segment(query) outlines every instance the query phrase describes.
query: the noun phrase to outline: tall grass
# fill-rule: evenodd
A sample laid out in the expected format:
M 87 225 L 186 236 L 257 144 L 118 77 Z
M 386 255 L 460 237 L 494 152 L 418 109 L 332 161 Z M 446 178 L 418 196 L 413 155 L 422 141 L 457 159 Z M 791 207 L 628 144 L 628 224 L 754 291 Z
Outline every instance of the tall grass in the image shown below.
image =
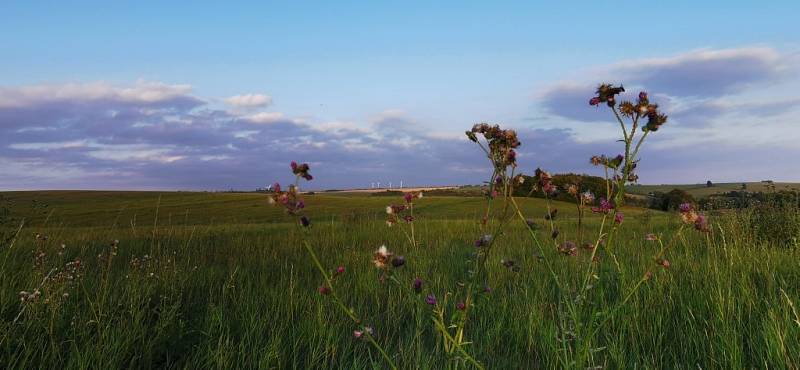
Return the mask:
M 125 228 L 23 228 L 12 247 L 5 246 L 0 253 L 0 365 L 10 368 L 43 367 L 87 368 L 92 367 L 253 368 L 382 367 L 381 355 L 365 342 L 353 339 L 354 324 L 342 319 L 316 291 L 322 281 L 300 244 L 300 236 L 291 224 L 192 226 L 159 227 L 147 232 Z M 688 234 L 672 248 L 670 273 L 654 275 L 598 334 L 594 362 L 606 367 L 793 368 L 800 357 L 800 323 L 796 313 L 800 300 L 799 251 L 751 241 L 740 231 L 737 217 L 722 216 L 709 245 L 702 234 Z M 370 257 L 375 246 L 386 242 L 409 260 L 397 277 L 407 282 L 420 275 L 440 298 L 457 291 L 465 273 L 477 224 L 469 220 L 431 220 L 418 226 L 417 236 L 426 243 L 419 249 L 406 248 L 401 235 L 387 235 L 382 221 L 366 220 L 355 222 L 317 222 L 308 235 L 321 260 L 333 266 L 343 264 L 348 268 L 337 283 L 347 303 L 375 328 L 375 338 L 401 368 L 443 368 L 450 364 L 429 323 L 429 311 L 421 310 L 390 284 L 379 284 Z M 487 266 L 492 293 L 479 296 L 471 324 L 466 327 L 470 353 L 488 368 L 550 368 L 564 366 L 558 362 L 563 345 L 557 293 L 521 224 L 504 235 Z M 631 220 L 618 239 L 617 257 L 638 276 L 651 267 L 656 244 L 644 240 L 645 233 L 674 231 L 679 225 L 662 216 L 646 224 Z M 608 258 L 599 263 L 602 278 L 591 288 L 592 302 L 611 307 L 627 287 Z M 77 258 L 84 262 L 84 272 L 72 286 L 50 292 L 43 276 Z M 578 279 L 583 252 L 577 257 L 554 260 L 558 275 Z M 41 286 L 43 293 L 36 302 L 21 303 L 18 293 Z M 514 259 L 521 271 L 515 272 L 500 265 L 499 258 Z M 148 254 L 150 261 L 135 268 L 130 261 Z M 114 239 L 119 240 L 118 253 L 107 263 Z M 34 268 L 36 251 L 47 253 L 40 265 Z M 46 241 L 35 239 L 35 233 L 49 236 Z M 62 241 L 67 246 L 59 257 Z

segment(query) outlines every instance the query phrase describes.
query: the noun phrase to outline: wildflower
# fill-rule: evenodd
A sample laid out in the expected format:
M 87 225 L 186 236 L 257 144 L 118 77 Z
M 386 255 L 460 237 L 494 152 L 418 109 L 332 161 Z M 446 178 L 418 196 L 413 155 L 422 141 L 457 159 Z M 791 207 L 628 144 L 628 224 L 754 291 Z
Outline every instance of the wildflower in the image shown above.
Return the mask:
M 612 203 L 608 200 L 604 198 L 601 198 L 599 207 L 592 207 L 592 212 L 599 213 L 607 213 L 613 209 L 614 207 Z
M 531 229 L 536 229 L 538 225 L 536 224 L 534 220 L 529 218 L 530 219 L 526 219 L 526 225 Z
M 618 213 L 615 213 L 614 221 L 616 224 L 620 224 L 623 222 L 624 218 L 624 214 L 620 212 L 616 212 Z
M 311 223 L 309 218 L 305 216 L 301 216 L 300 218 L 300 222 L 303 227 L 309 227 Z
M 394 211 L 392 207 L 393 206 L 387 206 L 386 209 L 386 213 L 391 215 L 392 213 L 393 215 Z
M 628 117 L 632 117 L 637 113 L 638 109 L 630 102 L 626 101 L 621 103 L 619 109 L 621 114 Z
M 603 103 L 607 103 L 608 107 L 612 107 L 616 104 L 616 100 L 615 96 L 625 91 L 624 87 L 621 84 L 619 87 L 615 87 L 612 85 L 603 83 L 599 86 L 596 91 L 597 96 L 592 98 L 590 101 L 590 105 L 594 106 Z
M 650 280 L 652 277 L 652 272 L 648 271 L 644 274 L 644 280 Z
M 567 192 L 572 195 L 576 195 L 578 192 L 578 188 L 576 185 L 572 184 L 571 183 L 568 187 L 567 185 Z
M 577 248 L 574 242 L 568 241 L 565 242 L 559 245 L 558 249 L 560 253 L 565 254 L 563 255 L 573 256 L 577 255 Z
M 607 161 L 606 160 L 605 156 L 599 156 L 595 155 L 590 158 L 590 163 L 595 166 L 600 166 L 598 165 L 603 164 Z
M 703 215 L 698 215 L 694 223 L 694 225 L 695 229 L 701 232 L 710 232 L 710 229 L 708 225 L 707 218 Z
M 432 305 L 433 306 L 437 304 L 437 300 L 434 294 L 430 294 L 426 296 L 425 301 L 428 305 Z
M 667 269 L 670 267 L 670 263 L 669 260 L 665 259 L 661 259 L 656 262 L 664 268 Z
M 330 294 L 331 291 L 330 288 L 324 285 L 323 285 L 318 288 L 318 293 L 321 295 L 326 295 Z
M 560 233 L 558 229 L 553 229 L 553 230 L 551 234 L 552 239 L 556 239 L 558 237 Z
M 593 203 L 595 199 L 595 198 L 594 194 L 590 191 L 588 190 L 582 193 L 581 194 L 581 199 L 582 203 L 589 204 Z
M 423 285 L 423 280 L 418 277 L 416 277 L 412 285 L 413 288 L 415 292 L 419 293 L 422 289 Z
M 483 289 L 483 292 L 488 294 L 489 293 L 493 292 L 492 291 L 491 287 L 487 285 L 485 285 Z
M 405 215 L 403 219 L 408 223 L 410 223 L 414 221 L 414 217 L 410 215 Z
M 683 213 L 689 212 L 693 210 L 693 205 L 690 203 L 683 203 L 679 205 L 679 211 Z
M 272 191 L 276 193 L 277 193 L 281 192 L 281 188 L 280 184 L 276 182 L 272 186 Z
M 404 199 L 407 203 L 411 203 L 412 199 L 413 201 L 414 196 L 413 194 L 409 192 L 410 193 L 404 193 Z
M 656 241 L 658 240 L 658 236 L 652 233 L 649 233 L 645 236 L 645 240 L 650 241 Z
M 384 244 L 376 250 L 373 256 L 373 262 L 377 268 L 386 268 L 388 263 L 390 262 L 390 259 L 393 254 L 389 252 L 386 246 Z
M 295 175 L 303 178 L 308 181 L 310 181 L 314 178 L 309 173 L 310 168 L 308 164 L 305 163 L 301 164 L 297 164 L 296 162 L 292 161 L 290 164 L 292 171 Z
M 353 334 L 355 339 L 359 339 L 365 334 L 372 336 L 374 335 L 374 331 L 372 327 L 366 326 L 361 330 L 354 330 Z
M 517 272 L 521 269 L 517 266 L 516 266 L 514 261 L 512 260 L 501 260 L 501 264 L 505 267 L 515 272 Z
M 459 302 L 456 304 L 456 308 L 461 311 L 463 311 L 467 308 L 466 307 L 465 303 L 461 302 Z
M 405 260 L 404 256 L 397 256 L 392 259 L 391 263 L 393 267 L 397 268 L 401 267 L 405 264 Z
M 335 271 L 335 275 L 342 275 L 345 271 L 345 267 L 342 265 L 339 265 Z
M 477 247 L 481 247 L 486 246 L 491 242 L 492 238 L 493 237 L 489 234 L 485 234 L 475 241 L 475 246 Z
M 545 215 L 545 219 L 548 220 L 553 220 L 556 218 L 558 211 L 558 209 L 555 209 L 555 208 L 551 210 Z

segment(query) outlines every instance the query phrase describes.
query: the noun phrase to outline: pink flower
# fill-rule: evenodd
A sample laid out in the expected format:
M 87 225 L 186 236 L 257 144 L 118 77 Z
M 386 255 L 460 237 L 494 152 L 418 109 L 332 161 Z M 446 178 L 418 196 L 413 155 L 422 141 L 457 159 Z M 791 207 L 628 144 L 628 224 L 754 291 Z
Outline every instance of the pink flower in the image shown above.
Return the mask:
M 614 219 L 615 223 L 620 224 L 623 222 L 624 218 L 624 214 L 619 212 L 617 212 Z
M 425 301 L 428 305 L 432 305 L 433 306 L 437 304 L 437 300 L 435 296 L 436 295 L 430 294 L 427 297 L 426 295 Z

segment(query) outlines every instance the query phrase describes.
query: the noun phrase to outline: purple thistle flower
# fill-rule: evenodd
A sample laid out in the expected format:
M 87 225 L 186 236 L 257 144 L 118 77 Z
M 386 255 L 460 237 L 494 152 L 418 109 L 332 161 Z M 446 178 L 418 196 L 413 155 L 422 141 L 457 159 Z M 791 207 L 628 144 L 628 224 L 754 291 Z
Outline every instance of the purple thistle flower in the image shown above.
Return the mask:
M 693 210 L 693 205 L 690 203 L 682 203 L 681 205 L 680 203 L 679 209 L 681 213 L 685 213 L 689 212 Z
M 596 106 L 600 104 L 600 102 L 601 102 L 599 97 L 594 97 L 590 99 L 589 104 L 592 106 Z
M 620 224 L 623 222 L 624 218 L 624 214 L 620 212 L 617 212 L 615 215 L 614 219 L 615 223 Z
M 290 166 L 292 170 L 292 171 L 296 171 L 298 166 L 298 164 L 294 161 L 293 160 L 290 164 Z
M 409 192 L 404 194 L 404 199 L 407 203 L 411 203 L 414 197 L 412 193 Z
M 278 184 L 277 182 L 273 184 L 272 187 L 273 192 L 277 192 L 276 193 L 281 191 L 281 187 L 279 183 Z
M 428 305 L 432 305 L 433 306 L 437 304 L 437 300 L 435 296 L 436 295 L 430 294 L 426 296 L 425 301 Z
M 466 307 L 465 303 L 461 302 L 459 302 L 456 304 L 456 308 L 461 311 L 463 311 L 467 308 Z
M 423 285 L 423 280 L 418 277 L 416 277 L 412 285 L 415 292 L 419 293 L 422 289 Z
M 308 217 L 304 216 L 301 216 L 300 221 L 302 226 L 305 227 L 309 227 L 311 223 Z
M 330 288 L 324 285 L 323 285 L 318 288 L 319 295 L 326 295 L 330 294 Z
M 341 266 L 338 266 L 335 272 L 336 275 L 340 275 L 344 273 L 345 271 L 345 267 L 343 265 L 339 265 Z

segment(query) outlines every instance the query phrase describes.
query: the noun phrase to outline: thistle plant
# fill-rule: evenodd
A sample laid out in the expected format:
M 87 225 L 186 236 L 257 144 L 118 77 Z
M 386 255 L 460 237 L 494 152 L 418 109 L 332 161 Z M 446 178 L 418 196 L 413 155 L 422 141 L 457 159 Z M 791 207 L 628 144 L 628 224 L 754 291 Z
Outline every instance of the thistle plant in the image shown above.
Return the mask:
M 374 328 L 365 324 L 352 308 L 348 307 L 337 291 L 335 282 L 347 271 L 343 264 L 331 271 L 325 268 L 315 252 L 309 241 L 308 234 L 311 227 L 311 221 L 308 216 L 302 213 L 306 205 L 300 195 L 299 184 L 301 179 L 311 181 L 314 177 L 309 173 L 310 167 L 307 163 L 299 164 L 291 162 L 290 167 L 295 177 L 295 182 L 284 191 L 279 183 L 275 183 L 272 187 L 273 191 L 268 198 L 270 204 L 282 206 L 288 215 L 297 219 L 297 224 L 303 235 L 302 244 L 309 254 L 322 277 L 323 281 L 317 290 L 321 296 L 329 297 L 339 310 L 356 325 L 353 334 L 354 338 L 367 341 L 380 353 L 391 369 L 398 369 L 392 359 L 385 350 L 375 339 Z M 376 251 L 374 261 L 377 267 L 385 267 L 389 263 L 397 264 L 396 259 L 392 259 L 392 254 L 383 246 Z
M 476 124 L 465 135 L 484 152 L 492 170 L 483 192 L 487 204 L 478 225 L 467 268 L 465 281 L 458 281 L 455 288 L 441 295 L 419 277 L 407 281 L 399 271 L 406 263 L 405 257 L 396 255 L 383 245 L 373 252 L 372 261 L 379 273 L 379 282 L 390 281 L 400 287 L 403 295 L 416 301 L 417 337 L 422 334 L 420 317 L 423 309 L 428 308 L 437 339 L 446 354 L 455 364 L 483 368 L 483 364 L 472 356 L 466 334 L 475 306 L 483 301 L 478 298 L 491 292 L 488 263 L 493 260 L 495 247 L 515 218 L 520 219 L 538 251 L 537 256 L 546 268 L 559 294 L 557 315 L 561 348 L 559 361 L 563 367 L 576 368 L 591 366 L 599 362 L 595 357 L 603 348 L 596 336 L 654 274 L 650 267 L 641 275 L 630 276 L 628 267 L 622 265 L 614 253 L 614 239 L 625 223 L 625 216 L 621 209 L 624 202 L 626 184 L 636 182 L 639 150 L 649 133 L 656 131 L 668 120 L 649 99 L 646 92 L 639 93 L 636 103 L 624 101 L 617 105 L 617 97 L 625 88 L 602 83 L 590 103 L 593 107 L 605 103 L 611 110 L 622 128 L 624 153 L 613 157 L 603 155 L 593 156 L 590 163 L 603 168 L 606 194 L 595 194 L 578 182 L 558 187 L 549 172 L 536 168 L 531 192 L 541 192 L 545 199 L 544 221 L 549 225 L 549 229 L 539 228 L 535 219 L 526 217 L 514 196 L 516 190 L 526 181 L 526 177 L 517 172 L 516 150 L 521 144 L 515 131 L 484 123 Z M 331 271 L 325 268 L 311 246 L 307 237 L 302 242 L 324 280 L 317 291 L 328 298 L 355 324 L 353 337 L 368 341 L 382 356 L 389 367 L 396 368 L 392 357 L 375 340 L 374 328 L 368 325 L 342 300 L 336 288 L 336 281 L 346 272 L 343 265 Z M 295 183 L 284 192 L 279 184 L 274 184 L 270 202 L 283 207 L 290 216 L 297 218 L 297 226 L 306 235 L 311 228 L 311 221 L 303 212 L 305 205 L 298 188 L 300 179 L 311 180 L 309 165 L 292 163 L 291 168 L 296 177 Z M 671 238 L 649 233 L 645 241 L 659 244 L 653 260 L 658 269 L 665 270 L 671 266 L 667 253 L 671 245 L 680 238 L 685 226 L 690 225 L 699 232 L 710 233 L 707 219 L 689 204 L 679 207 L 684 225 Z M 420 245 L 415 232 L 414 204 L 423 196 L 421 192 L 403 193 L 402 202 L 386 206 L 386 225 L 402 232 L 412 251 Z M 604 278 L 599 267 L 605 260 L 605 255 L 611 259 L 623 292 L 615 303 L 605 308 L 592 300 L 602 298 L 594 295 L 592 289 L 596 282 Z M 558 213 L 551 200 L 563 190 L 574 200 L 577 212 L 577 235 L 571 236 L 560 231 Z M 562 259 L 573 259 L 580 268 L 578 275 L 562 276 L 555 267 Z M 600 220 L 593 237 L 584 220 L 592 213 Z M 514 272 L 522 270 L 512 259 L 499 259 L 502 266 Z M 541 239 L 540 231 L 550 234 Z
M 640 148 L 648 134 L 658 131 L 661 126 L 667 122 L 667 116 L 661 113 L 657 104 L 650 103 L 647 92 L 641 91 L 636 102 L 623 101 L 617 105 L 617 95 L 625 91 L 622 85 L 616 87 L 610 84 L 603 83 L 596 89 L 596 96 L 590 99 L 589 104 L 593 106 L 604 104 L 610 108 L 619 124 L 623 135 L 624 149 L 624 154 L 610 159 L 603 157 L 593 157 L 592 162 L 598 164 L 603 163 L 607 169 L 613 170 L 614 196 L 613 198 L 618 205 L 624 204 L 625 198 L 625 183 L 636 183 L 639 177 L 635 172 L 639 160 L 638 156 Z M 642 134 L 637 137 L 637 130 L 641 127 Z

